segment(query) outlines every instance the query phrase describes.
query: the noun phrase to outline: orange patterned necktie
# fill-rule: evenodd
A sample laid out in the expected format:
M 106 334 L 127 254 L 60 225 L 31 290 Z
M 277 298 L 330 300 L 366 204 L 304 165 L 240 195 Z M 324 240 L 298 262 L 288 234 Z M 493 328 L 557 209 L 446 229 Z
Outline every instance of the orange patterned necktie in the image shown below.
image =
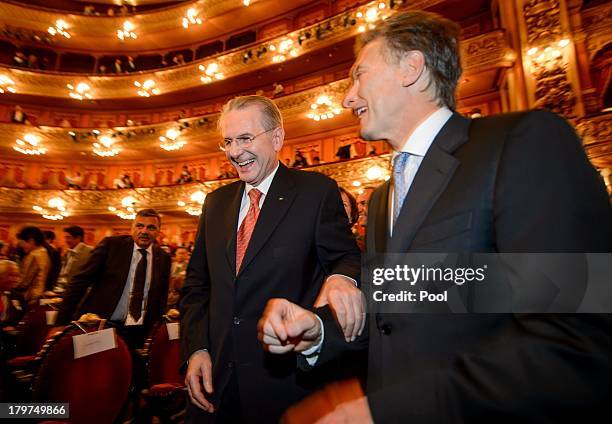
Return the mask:
M 236 274 L 238 274 L 252 234 L 260 212 L 259 204 L 262 193 L 257 189 L 251 189 L 248 194 L 250 201 L 250 206 L 246 215 L 239 228 L 237 235 L 236 260 Z

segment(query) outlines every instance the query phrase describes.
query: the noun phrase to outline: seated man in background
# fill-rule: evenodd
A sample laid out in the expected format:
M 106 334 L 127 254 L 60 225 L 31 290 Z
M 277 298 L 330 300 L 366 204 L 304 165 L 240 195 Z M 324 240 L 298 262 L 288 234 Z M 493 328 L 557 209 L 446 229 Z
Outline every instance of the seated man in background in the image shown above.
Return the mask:
M 100 242 L 82 268 L 74 275 L 66 290 L 59 308 L 57 323 L 63 325 L 85 313 L 93 313 L 116 324 L 119 332 L 131 348 L 141 348 L 150 329 L 161 317 L 165 308 L 169 282 L 170 268 L 170 258 L 154 241 L 159 233 L 161 222 L 159 214 L 154 209 L 144 209 L 139 211 L 132 225 L 132 234 L 107 237 Z

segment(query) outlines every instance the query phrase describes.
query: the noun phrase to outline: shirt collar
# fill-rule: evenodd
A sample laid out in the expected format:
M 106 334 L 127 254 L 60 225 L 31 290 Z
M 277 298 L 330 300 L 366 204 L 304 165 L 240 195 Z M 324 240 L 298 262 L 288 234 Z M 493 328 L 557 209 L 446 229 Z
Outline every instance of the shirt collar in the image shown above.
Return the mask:
M 280 162 L 277 161 L 277 164 L 275 169 L 256 187 L 247 183 L 246 182 L 245 195 L 247 195 L 253 188 L 257 188 L 261 192 L 263 196 L 267 195 L 267 191 L 268 192 L 274 177 L 278 170 Z
M 148 254 L 148 258 L 151 258 L 153 253 L 153 244 L 152 242 L 146 250 Z M 133 254 L 136 254 L 140 248 L 134 241 Z
M 76 253 L 81 249 L 84 244 L 83 242 L 79 242 L 73 249 L 68 249 L 68 251 L 75 253 Z
M 410 135 L 404 143 L 400 151 L 409 153 L 413 155 L 424 157 L 437 135 L 448 120 L 452 116 L 452 112 L 446 107 L 441 107 L 427 117 Z M 396 154 L 399 152 L 393 152 Z

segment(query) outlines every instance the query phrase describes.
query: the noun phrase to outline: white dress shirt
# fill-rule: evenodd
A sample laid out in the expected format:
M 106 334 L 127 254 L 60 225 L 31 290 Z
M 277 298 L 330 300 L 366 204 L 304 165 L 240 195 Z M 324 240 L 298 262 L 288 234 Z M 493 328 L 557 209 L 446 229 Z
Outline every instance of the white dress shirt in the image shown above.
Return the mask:
M 429 149 L 435 138 L 452 115 L 452 111 L 445 107 L 441 107 L 427 117 L 408 137 L 399 151 L 394 151 L 392 157 L 392 164 L 394 158 L 401 152 L 406 152 L 410 154 L 408 162 L 403 176 L 408 187 L 410 187 L 425 155 Z M 322 320 L 317 315 L 321 328 L 321 342 L 317 345 L 313 346 L 301 353 L 306 357 L 307 362 L 312 366 L 317 362 L 324 338 L 324 329 Z M 389 192 L 388 207 L 389 212 L 388 219 L 390 235 L 392 234 L 394 217 L 394 195 L 393 184 L 391 184 Z
M 111 316 L 111 320 L 116 321 L 124 321 L 126 325 L 142 325 L 145 314 L 152 273 L 153 253 L 153 243 L 146 249 L 147 253 L 147 266 L 142 306 L 142 312 L 139 320 L 135 321 L 133 317 L 129 313 L 129 306 L 132 294 L 132 289 L 137 266 L 142 256 L 139 251 L 140 247 L 134 242 L 133 251 L 129 270 L 123 292 L 115 310 Z
M 445 107 L 441 107 L 427 117 L 408 137 L 399 151 L 394 151 L 392 157 L 392 164 L 395 157 L 401 152 L 406 152 L 410 154 L 403 176 L 407 187 L 410 188 L 425 155 L 429 149 L 435 138 L 452 115 L 452 111 Z M 391 183 L 389 193 L 389 209 L 388 222 L 390 235 L 393 231 L 394 219 L 394 194 L 393 185 Z
M 252 189 L 257 188 L 262 194 L 259 201 L 259 209 L 261 210 L 274 177 L 277 172 L 279 167 L 278 161 L 275 168 L 257 187 L 245 182 L 245 189 L 243 193 L 240 208 L 238 221 L 237 232 L 241 224 L 245 218 L 248 212 L 250 205 L 250 199 L 248 194 Z

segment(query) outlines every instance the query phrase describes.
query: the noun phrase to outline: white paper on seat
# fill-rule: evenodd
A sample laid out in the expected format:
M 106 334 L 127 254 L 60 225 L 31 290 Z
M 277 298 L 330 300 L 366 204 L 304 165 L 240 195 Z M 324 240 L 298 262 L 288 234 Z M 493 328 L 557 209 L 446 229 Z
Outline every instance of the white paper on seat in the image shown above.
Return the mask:
M 117 347 L 114 327 L 102 330 L 73 336 L 74 359 L 76 359 L 108 350 L 113 349 Z
M 179 339 L 180 324 L 177 322 L 175 323 L 166 323 L 167 331 L 169 340 L 174 340 Z

